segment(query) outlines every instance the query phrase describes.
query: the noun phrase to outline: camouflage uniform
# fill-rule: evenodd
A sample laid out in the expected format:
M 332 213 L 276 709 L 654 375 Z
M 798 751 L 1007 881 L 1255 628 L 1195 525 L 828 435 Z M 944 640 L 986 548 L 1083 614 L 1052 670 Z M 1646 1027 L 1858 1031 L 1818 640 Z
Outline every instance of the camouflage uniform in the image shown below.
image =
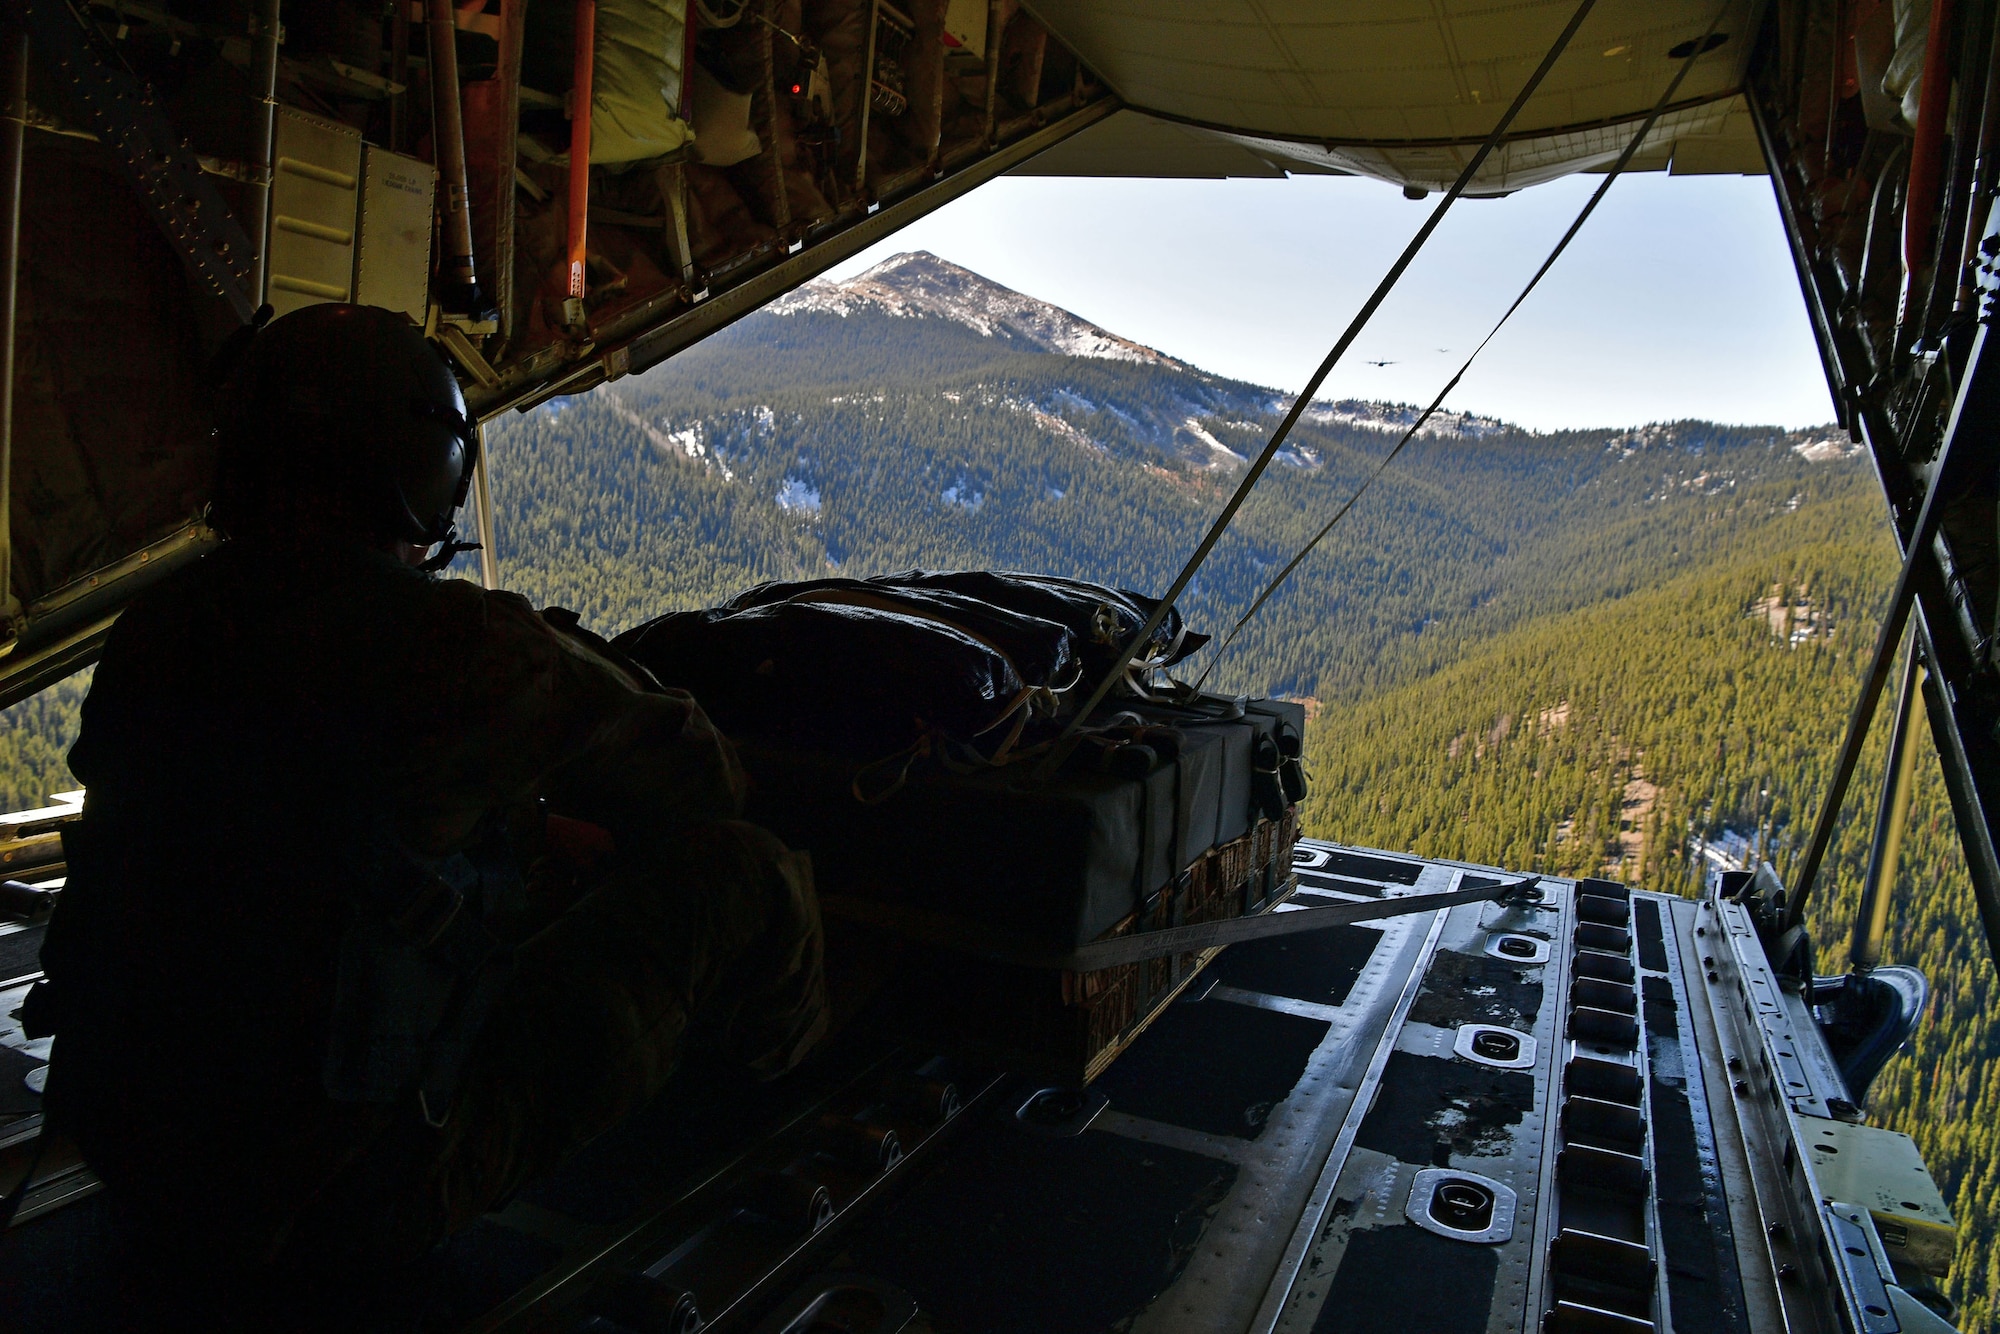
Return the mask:
M 237 543 L 176 574 L 124 613 L 98 667 L 71 765 L 90 793 L 70 849 L 71 878 L 44 950 L 57 1035 L 47 1103 L 118 1196 L 149 1203 L 208 1256 L 250 1271 L 309 1258 L 322 1269 L 405 1260 L 507 1196 L 659 1090 L 688 1042 L 701 1042 L 767 1076 L 790 1068 L 825 1027 L 819 925 L 807 861 L 738 816 L 745 783 L 731 748 L 685 693 L 645 689 L 612 659 L 549 625 L 519 597 L 425 576 L 363 549 Z M 420 920 L 386 914 L 370 888 L 386 866 L 462 867 L 482 858 L 477 881 Z M 593 861 L 547 838 L 536 805 L 608 830 L 613 851 Z M 441 1085 L 435 1057 L 455 1015 L 465 1024 Z M 464 959 L 441 955 L 444 939 L 479 942 Z M 447 1089 L 443 1107 L 412 1097 L 413 1086 Z

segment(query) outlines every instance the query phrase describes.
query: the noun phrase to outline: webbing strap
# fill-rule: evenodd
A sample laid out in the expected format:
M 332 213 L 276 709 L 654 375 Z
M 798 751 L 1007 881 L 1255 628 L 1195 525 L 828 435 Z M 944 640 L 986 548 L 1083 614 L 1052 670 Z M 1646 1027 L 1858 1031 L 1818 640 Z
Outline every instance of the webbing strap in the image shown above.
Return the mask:
M 1539 885 L 1540 877 L 1443 892 L 1298 909 L 1162 929 L 1095 942 L 1065 952 L 965 919 L 905 905 L 893 905 L 842 895 L 821 894 L 820 907 L 828 914 L 894 931 L 927 944 L 997 962 L 1032 968 L 1085 972 L 1242 942 L 1282 937 L 1334 926 L 1431 911 L 1519 895 Z

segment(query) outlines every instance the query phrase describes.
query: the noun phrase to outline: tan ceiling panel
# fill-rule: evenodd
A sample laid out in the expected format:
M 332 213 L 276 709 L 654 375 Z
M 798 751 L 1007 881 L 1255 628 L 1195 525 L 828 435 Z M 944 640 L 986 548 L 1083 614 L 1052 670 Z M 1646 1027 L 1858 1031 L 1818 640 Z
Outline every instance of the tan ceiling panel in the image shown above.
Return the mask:
M 1238 135 L 1224 135 L 1279 166 L 1297 163 L 1309 169 L 1337 169 L 1437 191 L 1448 187 L 1477 145 L 1391 143 L 1329 146 Z M 1471 188 L 1474 194 L 1505 194 L 1569 174 L 1607 167 L 1623 150 L 1643 118 L 1626 122 L 1521 139 L 1506 143 L 1490 157 Z M 1678 143 L 1691 143 L 1689 166 L 1681 172 L 1723 170 L 1761 172 L 1761 160 L 1743 149 L 1749 125 L 1739 97 L 1704 104 L 1662 116 L 1634 161 L 1633 170 L 1664 170 Z
M 1137 73 L 1170 74 L 1189 65 L 1207 64 L 1253 71 L 1283 67 L 1290 62 L 1267 28 L 1215 23 L 1173 23 L 1151 22 L 1121 35 L 1117 47 L 1118 59 Z
M 1221 134 L 1123 110 L 1055 145 L 1013 170 L 1012 174 L 1034 176 L 1211 178 L 1282 178 L 1290 172 L 1328 172 L 1336 169 L 1287 161 L 1281 166 L 1241 143 Z
M 1322 69 L 1361 69 L 1371 62 L 1361 58 L 1368 51 L 1380 53 L 1391 67 L 1434 68 L 1450 64 L 1456 55 L 1436 23 L 1426 19 L 1358 25 L 1328 22 L 1303 23 L 1283 30 L 1272 39 L 1288 59 L 1306 67 Z
M 1331 164 L 1326 152 L 1347 147 L 1346 168 L 1424 185 L 1446 159 L 1467 154 L 1412 155 L 1413 140 L 1475 146 L 1532 72 L 1575 9 L 1575 0 L 1221 0 L 1198 4 L 1092 0 L 1028 0 L 1029 7 L 1133 107 L 1226 132 L 1242 142 L 1295 139 L 1325 151 L 1295 154 Z M 1481 170 L 1480 189 L 1511 189 L 1526 174 L 1539 179 L 1600 164 L 1623 142 L 1614 126 L 1642 119 L 1683 64 L 1668 51 L 1701 36 L 1715 16 L 1714 0 L 1601 0 L 1518 120 L 1513 136 L 1535 144 Z M 1680 106 L 1728 98 L 1738 89 L 1749 48 L 1750 0 L 1732 0 L 1717 29 L 1726 39 L 1688 72 L 1674 98 Z M 1716 151 L 1717 162 L 1740 158 Z

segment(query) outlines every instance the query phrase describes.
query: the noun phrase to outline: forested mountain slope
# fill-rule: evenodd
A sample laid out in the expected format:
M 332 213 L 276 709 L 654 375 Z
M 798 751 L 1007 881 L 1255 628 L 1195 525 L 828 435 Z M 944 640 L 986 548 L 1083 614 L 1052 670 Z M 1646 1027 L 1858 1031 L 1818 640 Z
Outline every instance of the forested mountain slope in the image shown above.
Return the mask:
M 1216 669 L 1215 684 L 1312 697 L 1310 832 L 1347 841 L 1564 873 L 1607 872 L 1659 889 L 1688 888 L 1690 834 L 1764 830 L 1782 866 L 1812 817 L 1893 570 L 1882 505 L 1863 460 L 1840 436 L 1689 422 L 1543 435 L 1453 414 L 1415 441 Z M 1279 392 L 1210 375 L 929 256 L 903 256 L 848 284 L 814 284 L 645 374 L 490 426 L 502 576 L 538 602 L 569 605 L 607 634 L 668 609 L 713 603 L 760 579 L 929 566 L 1018 566 L 1160 589 L 1288 404 Z M 2000 1207 L 2000 1044 L 1993 981 L 1934 764 L 1926 759 L 1891 956 L 1928 969 L 1939 997 L 1910 1054 L 1892 1061 L 1871 1098 L 1872 1115 L 1919 1138 L 1964 1227 L 1954 1288 L 1970 1330 L 1997 1328 L 1983 1294 L 2000 1291 L 1992 1239 Z M 1185 602 L 1194 627 L 1220 632 L 1391 447 L 1415 411 L 1404 405 L 1317 403 Z M 74 681 L 10 711 L 0 739 L 0 799 L 16 809 L 72 784 L 62 763 L 83 685 Z M 1828 967 L 1837 967 L 1866 844 L 1880 738 L 1875 740 L 1814 921 Z
M 1205 374 L 1084 324 L 1032 342 L 1004 321 L 1022 298 L 926 255 L 893 260 L 839 291 L 818 283 L 636 379 L 506 421 L 491 433 L 503 557 L 510 579 L 616 629 L 667 607 L 707 602 L 757 578 L 882 571 L 915 564 L 1021 566 L 1157 587 L 1166 584 L 1288 402 L 1278 392 Z M 1538 436 L 1489 420 L 1448 415 L 1429 427 L 1247 632 L 1215 679 L 1233 687 L 1332 697 L 1384 684 L 1522 619 L 1646 587 L 1758 536 L 1772 518 L 1870 487 L 1863 467 L 1824 435 L 1685 423 Z M 1390 404 L 1316 405 L 1191 592 L 1186 608 L 1197 625 L 1224 627 L 1385 454 L 1415 410 Z M 907 282 L 921 297 L 955 274 L 958 302 L 862 300 Z M 1088 357 L 1044 350 L 1055 343 L 1113 348 Z

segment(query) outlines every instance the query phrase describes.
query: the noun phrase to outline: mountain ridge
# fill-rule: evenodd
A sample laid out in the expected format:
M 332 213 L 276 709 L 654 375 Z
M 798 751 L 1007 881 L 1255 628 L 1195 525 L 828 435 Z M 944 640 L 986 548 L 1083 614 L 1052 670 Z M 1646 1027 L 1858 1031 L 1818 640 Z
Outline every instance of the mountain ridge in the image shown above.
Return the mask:
M 1270 415 L 1290 410 L 1295 394 L 1210 372 L 1087 320 L 1050 301 L 1013 289 L 926 250 L 900 252 L 847 279 L 816 279 L 767 305 L 749 321 L 821 316 L 847 321 L 871 315 L 898 321 L 944 320 L 981 338 L 1022 350 L 1094 360 L 1121 361 L 1184 374 L 1223 390 L 1230 403 Z M 1305 421 L 1399 434 L 1418 420 L 1422 408 L 1412 403 L 1348 397 L 1316 399 L 1300 417 Z M 1418 436 L 1482 436 L 1508 430 L 1537 435 L 1570 434 L 1574 431 L 1538 431 L 1470 410 L 1440 409 L 1427 421 Z M 1795 447 L 1817 449 L 1809 458 L 1848 456 L 1861 450 L 1856 442 L 1831 438 L 1839 429 L 1829 424 L 1793 430 L 1770 428 L 1791 438 Z M 1635 448 L 1655 444 L 1681 422 L 1609 423 L 1582 431 L 1627 431 Z M 1228 447 L 1202 441 L 1214 450 L 1233 453 Z
M 605 390 L 696 457 L 724 430 L 688 411 L 694 402 L 766 404 L 811 382 L 824 388 L 824 403 L 881 402 L 883 394 L 941 394 L 952 417 L 968 420 L 996 407 L 1026 418 L 1052 438 L 1131 462 L 1230 478 L 1263 449 L 1294 395 L 1203 371 L 925 251 L 895 255 L 850 279 L 808 284 L 644 376 L 618 382 Z M 1490 415 L 1454 410 L 1435 413 L 1419 433 L 1419 441 L 1441 444 L 1516 441 L 1540 452 L 1553 442 L 1620 439 L 1619 455 L 1701 453 L 1706 441 L 1754 436 L 1796 449 L 1807 462 L 1846 458 L 1852 444 L 1829 429 L 1733 428 L 1699 421 L 1549 432 L 1530 432 Z M 1309 404 L 1277 460 L 1283 470 L 1313 472 L 1324 468 L 1332 440 L 1374 453 L 1415 424 L 1421 411 L 1416 405 L 1348 398 Z
M 927 251 L 901 252 L 847 280 L 810 282 L 766 306 L 763 313 L 779 317 L 810 313 L 845 317 L 866 309 L 901 319 L 942 318 L 958 323 L 987 338 L 1008 338 L 1045 352 L 1089 358 L 1133 362 L 1187 370 L 1194 368 L 1161 352 L 1113 333 L 1054 304 L 1013 290 Z
M 1049 352 L 1073 315 L 920 251 L 753 314 L 649 372 L 580 398 L 553 402 L 492 433 L 496 486 L 524 467 L 541 493 L 568 496 L 578 482 L 543 470 L 544 461 L 594 474 L 599 514 L 575 516 L 579 532 L 618 533 L 604 560 L 633 572 L 625 591 L 589 575 L 595 595 L 577 610 L 617 627 L 636 614 L 727 599 L 753 579 L 875 573 L 902 566 L 1011 565 L 1147 587 L 1164 586 L 1293 400 L 1279 391 L 1217 376 L 1179 361 Z M 1478 413 L 1440 414 L 1251 625 L 1214 679 L 1229 688 L 1345 698 L 1525 617 L 1646 586 L 1754 530 L 1756 524 L 1867 480 L 1843 435 L 1694 421 L 1537 434 Z M 1225 628 L 1368 476 L 1420 408 L 1350 399 L 1312 403 L 1262 484 L 1184 598 L 1186 613 Z M 503 520 L 545 527 L 546 509 L 502 499 Z M 664 532 L 685 522 L 707 538 L 698 543 Z M 1700 544 L 1676 535 L 1700 526 Z

